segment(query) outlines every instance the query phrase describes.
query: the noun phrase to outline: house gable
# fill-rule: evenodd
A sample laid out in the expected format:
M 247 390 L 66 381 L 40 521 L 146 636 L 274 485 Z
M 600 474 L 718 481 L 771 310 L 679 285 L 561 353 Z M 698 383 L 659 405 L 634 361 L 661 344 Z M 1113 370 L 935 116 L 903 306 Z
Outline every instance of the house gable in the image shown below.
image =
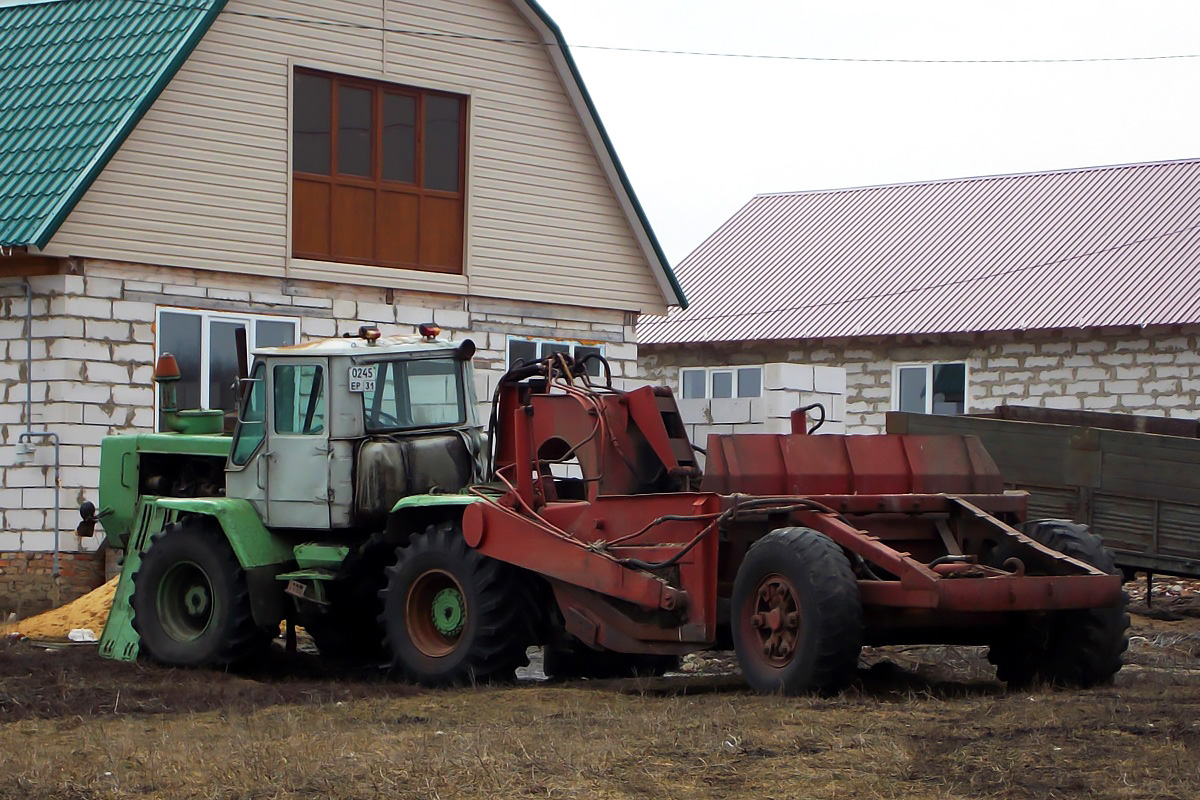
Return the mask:
M 522 1 L 468 0 L 450 5 L 436 1 L 315 3 L 251 0 L 230 4 L 45 248 L 50 255 L 84 255 L 106 259 L 519 300 L 533 299 L 631 311 L 661 312 L 683 298 L 561 48 L 538 43 L 547 32 L 558 35 L 539 10 Z M 467 95 L 469 108 L 465 266 L 462 276 L 292 259 L 289 226 L 291 80 L 298 67 Z

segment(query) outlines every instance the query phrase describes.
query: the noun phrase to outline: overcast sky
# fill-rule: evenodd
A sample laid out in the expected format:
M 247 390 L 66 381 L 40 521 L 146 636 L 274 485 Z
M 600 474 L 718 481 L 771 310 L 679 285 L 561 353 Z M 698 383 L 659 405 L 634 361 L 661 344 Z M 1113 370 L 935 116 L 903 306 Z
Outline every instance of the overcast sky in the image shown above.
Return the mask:
M 1200 156 L 1200 106 L 1194 98 L 1200 82 L 1200 58 L 1102 63 L 1012 64 L 927 64 L 816 62 L 614 52 L 574 46 L 573 53 L 648 216 L 673 265 L 754 194 L 1149 161 Z M 790 0 L 540 0 L 571 44 L 839 58 L 954 59 L 1098 58 L 1200 54 L 1200 3 L 1156 0 L 984 2 L 919 0 L 866 2 Z

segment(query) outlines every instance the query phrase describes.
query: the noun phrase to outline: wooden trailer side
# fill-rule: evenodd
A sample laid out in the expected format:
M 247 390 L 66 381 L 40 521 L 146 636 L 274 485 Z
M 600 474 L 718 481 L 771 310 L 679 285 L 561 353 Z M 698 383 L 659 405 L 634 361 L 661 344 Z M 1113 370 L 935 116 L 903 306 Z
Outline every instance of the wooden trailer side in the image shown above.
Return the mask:
M 887 415 L 888 433 L 961 434 L 977 435 L 999 467 L 1008 487 L 1029 491 L 1029 518 L 1061 518 L 1089 524 L 1115 553 L 1118 565 L 1128 570 L 1148 570 L 1158 573 L 1200 578 L 1200 439 L 1093 427 L 971 416 L 946 416 L 892 412 Z

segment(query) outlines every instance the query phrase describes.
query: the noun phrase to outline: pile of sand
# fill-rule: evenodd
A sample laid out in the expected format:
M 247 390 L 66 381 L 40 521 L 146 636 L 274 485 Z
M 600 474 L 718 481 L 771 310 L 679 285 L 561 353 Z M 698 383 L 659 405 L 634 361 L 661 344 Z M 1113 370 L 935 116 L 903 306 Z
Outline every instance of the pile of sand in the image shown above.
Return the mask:
M 7 634 L 15 632 L 33 639 L 66 639 L 71 629 L 91 629 L 99 639 L 110 610 L 118 580 L 116 576 L 99 588 L 63 606 L 14 623 L 0 625 L 0 633 Z

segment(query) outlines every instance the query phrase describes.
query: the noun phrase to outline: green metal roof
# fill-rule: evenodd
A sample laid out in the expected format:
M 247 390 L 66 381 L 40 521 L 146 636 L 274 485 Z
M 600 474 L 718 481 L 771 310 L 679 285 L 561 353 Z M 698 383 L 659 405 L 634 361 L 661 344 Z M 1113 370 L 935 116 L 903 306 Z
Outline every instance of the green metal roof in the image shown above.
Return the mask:
M 225 4 L 225 0 L 58 0 L 0 7 L 0 246 L 46 245 L 55 231 L 192 51 Z

